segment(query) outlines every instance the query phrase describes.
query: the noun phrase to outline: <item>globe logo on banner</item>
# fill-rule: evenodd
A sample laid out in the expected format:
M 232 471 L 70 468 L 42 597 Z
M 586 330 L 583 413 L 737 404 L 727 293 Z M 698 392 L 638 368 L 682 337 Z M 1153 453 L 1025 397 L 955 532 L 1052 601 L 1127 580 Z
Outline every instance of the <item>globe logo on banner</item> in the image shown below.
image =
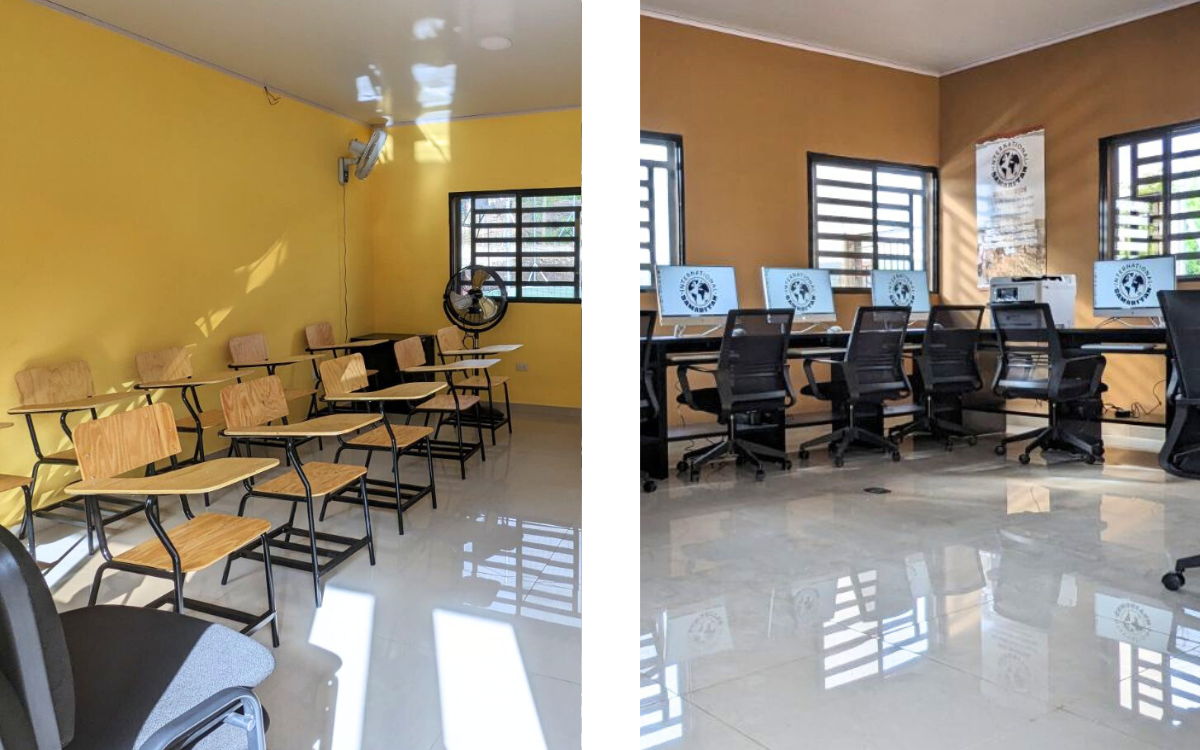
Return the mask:
M 1028 170 L 1028 157 L 1025 149 L 1018 141 L 1010 141 L 996 151 L 992 163 L 992 177 L 995 182 L 1006 187 L 1015 185 L 1023 180 Z
M 800 272 L 791 274 L 786 278 L 784 286 L 786 299 L 794 309 L 801 312 L 806 311 L 816 303 L 816 296 L 814 286 L 810 277 L 806 274 Z
M 712 276 L 703 270 L 693 270 L 686 273 L 681 279 L 679 288 L 680 298 L 684 305 L 694 313 L 702 313 L 707 312 L 715 306 L 718 298 L 716 285 Z
M 911 307 L 915 298 L 915 294 L 911 278 L 906 275 L 896 275 L 890 281 L 888 287 L 889 298 L 892 304 L 896 306 L 904 306 Z
M 1114 292 L 1121 302 L 1130 306 L 1137 306 L 1149 298 L 1153 291 L 1150 272 L 1147 267 L 1139 263 L 1131 263 L 1121 267 L 1114 279 Z

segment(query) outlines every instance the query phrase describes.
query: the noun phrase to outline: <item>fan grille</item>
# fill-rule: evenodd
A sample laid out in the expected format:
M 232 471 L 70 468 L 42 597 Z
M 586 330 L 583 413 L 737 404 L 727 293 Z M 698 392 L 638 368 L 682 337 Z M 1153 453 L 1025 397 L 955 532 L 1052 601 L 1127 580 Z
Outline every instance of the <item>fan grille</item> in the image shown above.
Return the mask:
M 468 332 L 478 332 L 490 329 L 499 323 L 506 311 L 508 302 L 507 289 L 496 272 L 484 266 L 467 266 L 451 277 L 444 295 L 444 310 L 451 323 Z

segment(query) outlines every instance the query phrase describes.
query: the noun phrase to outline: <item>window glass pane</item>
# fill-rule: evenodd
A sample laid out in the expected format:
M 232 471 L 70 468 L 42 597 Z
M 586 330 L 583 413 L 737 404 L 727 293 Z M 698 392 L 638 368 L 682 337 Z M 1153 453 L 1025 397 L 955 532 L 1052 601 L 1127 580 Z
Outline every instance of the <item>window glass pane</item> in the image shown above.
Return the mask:
M 1177 135 L 1172 138 L 1172 153 L 1178 153 L 1184 151 L 1200 150 L 1200 130 L 1191 130 L 1193 131 Z
M 1194 172 L 1200 169 L 1200 156 L 1195 156 L 1172 160 L 1172 172 L 1176 174 L 1186 172 Z
M 873 176 L 869 170 L 851 168 L 826 164 L 817 165 L 816 174 L 817 179 L 823 179 L 870 184 Z
M 878 172 L 877 184 L 881 186 L 906 188 L 914 190 L 919 190 L 923 189 L 923 177 L 919 174 L 882 171 Z
M 643 138 L 641 145 L 641 151 L 640 156 L 642 160 L 666 161 L 668 158 L 668 148 L 666 144 L 662 142 L 649 142 Z
M 1161 139 L 1154 139 L 1156 140 L 1142 142 L 1138 144 L 1137 148 L 1138 158 L 1143 158 L 1157 156 L 1161 156 L 1163 151 L 1163 144 Z
M 683 262 L 681 182 L 682 146 L 679 137 L 655 135 L 643 133 L 640 152 L 639 219 L 641 230 L 638 253 L 641 270 L 640 277 L 643 290 L 653 288 L 654 276 L 652 269 L 654 264 L 677 264 Z

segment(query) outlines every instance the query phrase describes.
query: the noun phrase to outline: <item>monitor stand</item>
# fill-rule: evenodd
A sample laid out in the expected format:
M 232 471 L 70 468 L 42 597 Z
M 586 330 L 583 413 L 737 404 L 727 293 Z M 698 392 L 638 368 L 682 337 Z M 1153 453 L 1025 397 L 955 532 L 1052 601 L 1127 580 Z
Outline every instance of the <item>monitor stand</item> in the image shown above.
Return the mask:
M 1125 327 L 1137 329 L 1152 328 L 1162 328 L 1166 325 L 1163 318 L 1159 316 L 1143 316 L 1151 322 L 1147 325 L 1128 323 L 1126 318 L 1114 317 L 1110 317 L 1101 321 L 1096 327 L 1101 328 L 1110 323 L 1119 323 Z
M 690 334 L 686 333 L 687 324 L 676 324 L 673 329 L 673 334 L 675 338 L 686 337 L 702 337 L 710 335 L 715 332 L 722 330 L 724 326 L 713 326 L 699 333 Z

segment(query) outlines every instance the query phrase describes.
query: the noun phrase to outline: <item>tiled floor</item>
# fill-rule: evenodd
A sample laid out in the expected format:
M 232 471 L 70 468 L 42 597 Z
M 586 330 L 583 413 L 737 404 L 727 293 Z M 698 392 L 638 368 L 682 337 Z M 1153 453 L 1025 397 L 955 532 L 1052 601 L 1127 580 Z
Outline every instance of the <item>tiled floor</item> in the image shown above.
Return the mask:
M 453 462 L 437 461 L 438 510 L 425 501 L 405 513 L 406 535 L 398 536 L 394 511 L 373 510 L 377 564 L 371 567 L 365 549 L 327 577 L 323 608 L 315 609 L 309 573 L 275 566 L 282 639 L 275 673 L 257 690 L 271 718 L 269 745 L 276 750 L 450 750 L 482 748 L 569 750 L 580 746 L 581 551 L 580 426 L 578 415 L 542 409 L 517 410 L 515 435 L 500 434 L 485 463 L 474 457 L 463 482 Z M 72 528 L 39 521 L 39 559 L 47 561 L 66 556 L 48 575 L 63 610 L 85 605 L 98 557 L 90 559 Z M 261 563 L 236 562 L 229 586 L 220 586 L 220 564 L 193 576 L 184 589 L 189 596 L 258 612 L 266 602 Z M 165 582 L 114 571 L 106 575 L 99 602 L 133 604 L 150 600 L 169 588 Z M 334 504 L 320 530 L 362 536 L 362 515 L 355 506 Z M 114 553 L 152 535 L 142 515 L 109 527 Z M 249 513 L 280 523 L 287 519 L 287 504 L 267 499 L 252 500 Z M 213 511 L 235 513 L 240 491 L 219 496 Z M 163 500 L 167 528 L 181 518 L 177 501 Z M 401 473 L 408 477 L 423 471 L 423 461 L 404 459 Z M 371 474 L 385 479 L 384 462 L 376 458 Z M 268 633 L 255 636 L 269 645 Z
M 1200 484 L 1169 478 L 1157 468 L 1153 454 L 1109 450 L 1108 465 L 1018 463 L 993 455 L 994 438 L 975 446 L 945 453 L 940 446 L 907 444 L 899 465 L 875 453 L 850 456 L 844 469 L 834 469 L 823 453 L 787 474 L 773 469 L 762 484 L 731 465 L 707 472 L 696 486 L 673 478 L 642 499 L 642 748 L 732 750 L 814 748 L 962 749 L 967 748 L 1200 748 L 1200 570 L 1182 593 L 1166 592 L 1159 580 L 1177 556 L 1200 554 Z M 868 487 L 888 488 L 889 494 L 867 494 Z

